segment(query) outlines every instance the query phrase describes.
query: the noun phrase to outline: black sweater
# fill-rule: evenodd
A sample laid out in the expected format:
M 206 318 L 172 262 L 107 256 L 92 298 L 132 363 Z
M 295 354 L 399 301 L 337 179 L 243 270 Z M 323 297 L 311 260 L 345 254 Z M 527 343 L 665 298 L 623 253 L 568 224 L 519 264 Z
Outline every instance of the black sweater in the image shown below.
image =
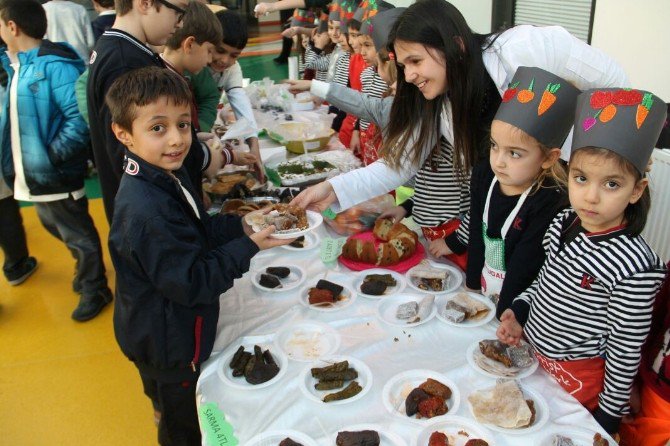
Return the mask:
M 552 180 L 545 180 L 542 187 L 527 197 L 508 232 L 505 241 L 505 256 L 506 274 L 503 284 L 496 313 L 499 318 L 503 311 L 511 306 L 512 300 L 527 288 L 537 276 L 545 258 L 545 253 L 542 246 L 542 240 L 550 223 L 559 211 L 568 205 L 566 193 L 560 190 Z M 487 194 L 494 174 L 487 159 L 474 167 L 471 179 L 471 198 L 468 261 L 466 271 L 466 285 L 473 289 L 481 289 L 481 275 L 484 264 L 484 246 L 482 230 L 483 214 Z M 507 217 L 516 205 L 521 195 L 509 196 L 503 195 L 498 182 L 493 190 L 489 207 L 488 226 L 487 233 L 489 237 L 500 238 L 502 227 Z

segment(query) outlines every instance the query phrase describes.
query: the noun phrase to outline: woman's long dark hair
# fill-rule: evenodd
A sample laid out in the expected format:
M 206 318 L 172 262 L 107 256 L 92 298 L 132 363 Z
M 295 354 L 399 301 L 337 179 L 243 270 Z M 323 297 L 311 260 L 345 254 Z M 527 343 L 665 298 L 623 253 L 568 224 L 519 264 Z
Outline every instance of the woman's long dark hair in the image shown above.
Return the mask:
M 422 44 L 428 49 L 436 50 L 445 60 L 448 93 L 427 101 L 418 88 L 406 82 L 403 70 L 399 68 L 396 95 L 391 110 L 389 124 L 386 129 L 380 153 L 391 167 L 399 168 L 401 158 L 406 153 L 409 160 L 416 165 L 420 163 L 422 148 L 428 146 L 432 148 L 432 156 L 439 152 L 439 134 L 441 114 L 446 100 L 450 101 L 453 118 L 454 146 L 454 164 L 459 176 L 467 176 L 476 160 L 481 137 L 479 121 L 490 79 L 482 62 L 482 48 L 488 36 L 473 33 L 458 9 L 444 0 L 419 0 L 406 10 L 392 28 L 389 38 L 390 50 L 394 52 L 394 42 L 398 40 Z

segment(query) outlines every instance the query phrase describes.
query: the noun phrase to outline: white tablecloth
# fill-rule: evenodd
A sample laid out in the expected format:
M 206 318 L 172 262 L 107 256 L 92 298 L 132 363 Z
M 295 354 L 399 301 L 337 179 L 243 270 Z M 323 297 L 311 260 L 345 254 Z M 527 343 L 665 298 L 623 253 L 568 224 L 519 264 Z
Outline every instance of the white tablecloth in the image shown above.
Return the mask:
M 338 311 L 325 313 L 313 310 L 299 303 L 299 289 L 282 293 L 261 292 L 253 286 L 248 273 L 221 297 L 221 307 L 215 351 L 203 367 L 198 386 L 198 405 L 216 403 L 234 429 L 234 434 L 242 446 L 256 434 L 272 430 L 292 429 L 305 433 L 322 445 L 334 445 L 334 435 L 348 426 L 363 423 L 374 423 L 382 429 L 395 432 L 411 446 L 424 426 L 391 414 L 383 405 L 382 392 L 385 383 L 396 374 L 413 369 L 429 369 L 445 375 L 456 382 L 461 395 L 460 407 L 454 414 L 473 420 L 466 397 L 475 390 L 492 386 L 495 380 L 478 373 L 467 364 L 465 352 L 471 344 L 482 339 L 495 337 L 495 322 L 476 328 L 463 328 L 450 326 L 435 318 L 425 324 L 412 328 L 390 326 L 376 316 L 377 301 L 358 296 L 353 304 Z M 278 330 L 304 320 L 326 322 L 338 331 L 342 341 L 336 354 L 352 356 L 366 363 L 372 371 L 372 388 L 363 398 L 351 403 L 334 406 L 308 400 L 300 389 L 298 376 L 310 364 L 289 360 L 286 374 L 276 383 L 263 389 L 241 390 L 224 383 L 216 372 L 217 367 L 229 367 L 220 359 L 243 342 L 269 341 Z M 538 433 L 523 435 L 509 435 L 488 431 L 497 446 L 544 445 L 552 433 L 583 429 L 604 433 L 589 413 L 539 368 L 534 374 L 521 380 L 522 385 L 541 394 L 549 405 L 550 419 Z M 259 254 L 252 262 L 252 272 L 269 266 L 298 265 L 307 272 L 307 282 L 327 270 L 319 257 L 319 249 L 301 252 L 276 248 Z M 351 288 L 357 274 L 339 265 L 331 269 L 328 278 L 334 279 L 345 273 Z M 329 231 L 322 227 L 316 231 L 322 238 L 329 236 Z M 203 437 L 203 444 L 219 444 L 214 442 L 209 443 Z

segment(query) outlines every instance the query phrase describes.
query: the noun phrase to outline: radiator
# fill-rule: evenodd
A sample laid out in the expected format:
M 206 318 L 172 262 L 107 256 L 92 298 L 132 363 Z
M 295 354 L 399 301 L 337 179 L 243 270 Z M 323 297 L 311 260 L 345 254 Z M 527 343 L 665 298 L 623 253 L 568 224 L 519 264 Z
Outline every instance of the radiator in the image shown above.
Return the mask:
M 645 239 L 666 264 L 670 259 L 670 149 L 655 149 L 652 156 L 653 164 L 649 177 L 649 184 L 651 195 L 651 210 L 648 217 L 646 226 L 642 234 Z

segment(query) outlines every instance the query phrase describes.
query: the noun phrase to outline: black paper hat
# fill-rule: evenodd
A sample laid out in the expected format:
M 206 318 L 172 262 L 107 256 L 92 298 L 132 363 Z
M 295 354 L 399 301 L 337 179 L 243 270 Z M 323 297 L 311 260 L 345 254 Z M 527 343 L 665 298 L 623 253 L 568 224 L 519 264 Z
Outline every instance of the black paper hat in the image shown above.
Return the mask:
M 402 7 L 399 7 L 380 12 L 373 17 L 372 17 L 370 25 L 372 29 L 371 34 L 376 50 L 378 51 L 383 48 L 386 48 L 391 29 L 397 20 L 404 12 L 408 8 Z
M 366 0 L 360 5 L 363 6 L 367 4 L 367 8 L 364 13 L 361 23 L 361 30 L 360 28 L 361 35 L 365 35 L 372 36 L 372 28 L 371 19 L 379 13 L 395 8 L 393 5 L 382 0 Z
M 320 33 L 324 33 L 328 31 L 328 24 L 327 20 L 320 20 L 320 21 L 317 28 L 317 33 L 322 34 Z
M 364 13 L 365 15 L 366 9 L 360 4 L 354 13 L 353 17 L 352 15 L 352 20 L 354 20 L 362 24 Z
M 668 117 L 667 117 L 662 129 L 657 142 L 655 146 L 658 148 L 666 148 L 670 149 L 670 121 Z M 667 104 L 668 108 L 668 115 L 670 118 L 670 104 Z
M 578 99 L 575 121 L 575 129 L 572 146 L 572 152 L 585 147 L 595 147 L 607 149 L 621 156 L 632 163 L 641 174 L 645 172 L 649 159 L 666 120 L 668 106 L 660 98 L 647 91 L 617 88 L 605 88 L 585 91 Z
M 547 147 L 561 147 L 573 125 L 576 101 L 581 91 L 565 80 L 553 74 L 541 69 L 533 67 L 519 67 L 503 96 L 502 100 L 494 119 L 508 123 L 522 130 Z

